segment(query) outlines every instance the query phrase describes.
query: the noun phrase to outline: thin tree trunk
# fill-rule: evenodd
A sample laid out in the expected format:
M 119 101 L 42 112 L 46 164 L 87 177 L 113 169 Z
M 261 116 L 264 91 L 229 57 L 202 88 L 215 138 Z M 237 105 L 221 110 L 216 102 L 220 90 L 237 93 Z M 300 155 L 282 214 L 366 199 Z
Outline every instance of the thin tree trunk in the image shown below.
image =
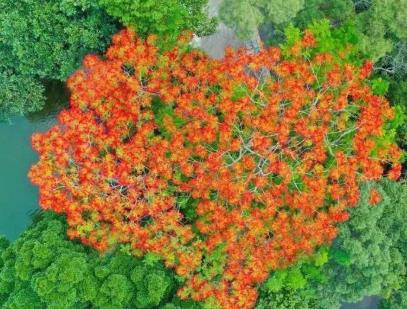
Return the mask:
M 260 52 L 263 48 L 263 43 L 260 36 L 258 28 L 254 29 L 252 37 L 244 42 L 245 46 L 250 53 L 256 54 Z M 269 77 L 270 77 L 270 72 L 266 67 L 262 67 L 259 71 L 255 71 L 251 70 L 251 72 L 255 75 L 258 80 L 263 80 Z

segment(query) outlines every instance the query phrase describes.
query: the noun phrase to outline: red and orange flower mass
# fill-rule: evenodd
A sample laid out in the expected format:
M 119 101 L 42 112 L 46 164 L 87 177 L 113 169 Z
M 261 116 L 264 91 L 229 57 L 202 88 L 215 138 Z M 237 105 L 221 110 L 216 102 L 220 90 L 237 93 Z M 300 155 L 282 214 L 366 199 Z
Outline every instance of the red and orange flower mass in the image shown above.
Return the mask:
M 186 280 L 178 296 L 196 300 L 215 299 L 222 308 L 253 308 L 257 297 L 256 286 L 267 278 L 270 271 L 288 266 L 304 255 L 311 254 L 315 248 L 332 241 L 337 233 L 337 224 L 348 219 L 347 209 L 358 202 L 360 181 L 380 179 L 385 167 L 392 166 L 389 176 L 396 179 L 400 171 L 400 150 L 392 143 L 378 149 L 376 141 L 385 133 L 384 124 L 393 117 L 393 111 L 384 97 L 374 95 L 365 81 L 371 70 L 371 64 L 357 67 L 327 53 L 319 53 L 313 48 L 317 43 L 309 31 L 284 57 L 279 48 L 268 48 L 254 55 L 242 50 L 235 52 L 229 50 L 224 60 L 211 60 L 203 52 L 189 49 L 183 41 L 175 48 L 162 54 L 155 46 L 152 38 L 144 41 L 127 29 L 116 35 L 105 56 L 87 55 L 82 67 L 68 79 L 68 86 L 71 92 L 70 108 L 60 113 L 58 124 L 46 132 L 33 135 L 32 143 L 41 160 L 29 171 L 30 180 L 40 188 L 40 207 L 65 214 L 69 225 L 68 236 L 103 251 L 117 244 L 130 244 L 135 255 L 154 253 Z M 259 79 L 254 72 L 268 69 L 271 74 Z M 380 200 L 376 193 L 373 203 Z

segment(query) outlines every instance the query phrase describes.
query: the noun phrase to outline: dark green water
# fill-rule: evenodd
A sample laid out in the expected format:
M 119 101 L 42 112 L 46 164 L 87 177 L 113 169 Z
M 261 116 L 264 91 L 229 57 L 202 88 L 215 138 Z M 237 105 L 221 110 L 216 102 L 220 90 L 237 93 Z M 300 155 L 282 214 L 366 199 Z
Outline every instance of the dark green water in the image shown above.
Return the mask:
M 23 117 L 15 117 L 10 119 L 10 123 L 0 123 L 0 208 L 1 212 L 0 219 L 0 234 L 4 235 L 11 240 L 15 239 L 31 221 L 30 215 L 38 209 L 38 191 L 36 187 L 32 186 L 27 177 L 27 173 L 31 165 L 36 162 L 38 157 L 31 147 L 31 134 L 38 131 L 44 131 L 51 127 L 55 122 L 55 116 L 67 103 L 67 93 L 62 84 L 54 82 L 47 84 L 47 103 L 42 111 Z

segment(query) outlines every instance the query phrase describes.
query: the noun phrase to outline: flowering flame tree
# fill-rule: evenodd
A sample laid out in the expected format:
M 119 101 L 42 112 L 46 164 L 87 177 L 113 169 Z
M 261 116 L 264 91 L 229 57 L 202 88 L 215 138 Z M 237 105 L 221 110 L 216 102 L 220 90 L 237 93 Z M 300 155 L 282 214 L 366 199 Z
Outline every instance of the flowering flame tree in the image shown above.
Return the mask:
M 69 225 L 68 236 L 103 251 L 117 244 L 128 244 L 135 255 L 156 254 L 186 282 L 178 292 L 179 297 L 200 300 L 212 299 L 222 308 L 252 308 L 257 298 L 256 286 L 267 278 L 269 271 L 288 266 L 304 255 L 311 254 L 315 248 L 332 241 L 337 232 L 337 224 L 348 219 L 347 209 L 356 205 L 359 195 L 358 187 L 361 181 L 378 179 L 385 174 L 394 179 L 399 177 L 401 152 L 386 136 L 386 124 L 394 118 L 394 112 L 385 98 L 373 94 L 366 81 L 372 67 L 369 62 L 360 67 L 346 62 L 346 49 L 337 56 L 317 50 L 318 43 L 310 31 L 282 50 L 270 47 L 254 55 L 242 50 L 235 52 L 229 50 L 223 60 L 210 59 L 200 51 L 188 48 L 186 35 L 173 50 L 160 54 L 151 36 L 146 42 L 129 30 L 123 30 L 113 38 L 113 43 L 103 58 L 93 55 L 85 56 L 82 68 L 69 78 L 68 85 L 71 92 L 70 108 L 59 115 L 59 123 L 46 132 L 33 134 L 32 143 L 40 156 L 39 162 L 30 169 L 29 178 L 40 188 L 40 207 L 65 214 Z M 259 79 L 253 73 L 266 67 L 271 72 L 267 78 Z

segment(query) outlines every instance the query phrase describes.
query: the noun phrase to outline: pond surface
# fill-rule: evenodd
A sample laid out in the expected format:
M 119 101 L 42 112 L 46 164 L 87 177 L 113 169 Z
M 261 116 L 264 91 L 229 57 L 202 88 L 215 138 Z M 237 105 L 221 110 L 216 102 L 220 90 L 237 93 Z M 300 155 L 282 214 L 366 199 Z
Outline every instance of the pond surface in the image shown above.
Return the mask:
M 30 215 L 38 209 L 38 190 L 30 182 L 26 176 L 31 165 L 37 161 L 38 157 L 31 147 L 31 134 L 37 131 L 44 131 L 51 127 L 55 122 L 55 116 L 63 107 L 67 105 L 67 92 L 64 88 L 63 84 L 55 82 L 48 82 L 46 85 L 46 90 L 47 101 L 43 110 L 39 112 L 31 114 L 26 117 L 21 116 L 12 118 L 9 123 L 0 123 L 0 197 L 0 234 L 4 235 L 9 239 L 14 241 L 18 236 L 31 221 Z

